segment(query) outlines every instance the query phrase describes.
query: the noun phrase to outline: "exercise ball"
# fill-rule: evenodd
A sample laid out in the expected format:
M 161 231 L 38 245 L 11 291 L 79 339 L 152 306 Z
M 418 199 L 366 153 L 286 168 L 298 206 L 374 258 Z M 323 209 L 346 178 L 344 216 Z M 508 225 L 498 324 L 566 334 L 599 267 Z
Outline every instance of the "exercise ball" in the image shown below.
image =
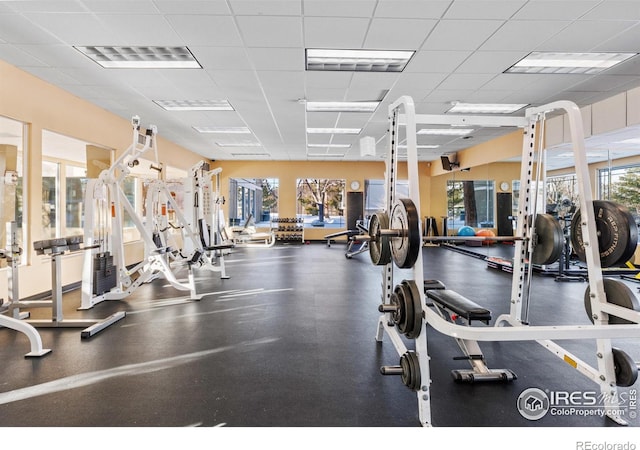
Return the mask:
M 457 235 L 460 236 L 475 236 L 475 231 L 472 227 L 468 226 L 464 226 L 460 228 L 459 227 Z
M 481 237 L 495 237 L 495 234 L 492 230 L 488 229 L 482 229 L 477 231 L 475 235 Z M 483 245 L 491 245 L 495 244 L 496 241 L 492 240 L 484 240 L 486 241 L 482 241 Z

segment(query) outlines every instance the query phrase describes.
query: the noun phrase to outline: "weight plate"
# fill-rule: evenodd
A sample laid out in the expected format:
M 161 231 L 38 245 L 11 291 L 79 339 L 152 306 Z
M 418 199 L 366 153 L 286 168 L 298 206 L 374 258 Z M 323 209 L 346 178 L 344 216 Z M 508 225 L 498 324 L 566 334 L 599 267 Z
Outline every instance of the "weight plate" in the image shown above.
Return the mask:
M 419 229 L 420 221 L 415 204 L 409 198 L 402 198 L 395 203 L 392 209 L 390 221 L 390 228 L 394 230 L 402 230 L 401 236 L 390 238 L 391 253 L 393 260 L 399 268 L 412 268 L 416 261 L 422 244 L 422 240 Z
M 617 348 L 612 348 L 614 366 L 616 381 L 616 385 L 622 387 L 628 387 L 633 385 L 636 381 L 638 377 L 638 367 L 635 361 L 625 352 Z
M 385 265 L 391 262 L 391 250 L 388 237 L 379 235 L 381 230 L 385 230 L 389 228 L 389 219 L 387 214 L 383 212 L 372 215 L 369 222 L 369 234 L 370 238 L 369 247 L 369 253 L 371 261 L 375 265 Z
M 597 200 L 593 202 L 601 263 L 602 267 L 610 267 L 627 262 L 633 255 L 637 247 L 638 237 L 638 231 L 633 217 L 627 208 L 610 201 Z M 577 210 L 572 219 L 571 228 L 571 242 L 573 249 L 581 261 L 586 261 L 582 231 L 580 210 Z
M 406 318 L 407 326 L 405 333 L 406 337 L 410 339 L 414 339 L 418 337 L 422 330 L 422 313 L 423 315 L 420 293 L 414 280 L 403 280 L 401 284 L 405 287 L 405 295 L 406 303 L 411 303 L 411 308 L 412 314 Z
M 421 385 L 421 378 L 418 358 L 416 353 L 412 351 L 408 351 L 400 357 L 400 365 L 402 369 L 402 380 L 403 384 L 413 391 L 417 391 Z
M 535 240 L 531 259 L 533 264 L 542 265 L 547 265 L 556 262 L 560 257 L 562 253 L 564 245 L 564 236 L 562 228 L 558 220 L 549 214 L 537 214 L 535 222 Z
M 413 303 L 409 297 L 411 294 L 404 285 L 400 284 L 394 288 L 394 293 L 397 299 L 399 308 L 398 307 L 397 321 L 394 322 L 402 334 L 406 333 L 412 323 L 413 311 Z
M 608 304 L 609 303 L 636 311 L 640 311 L 640 303 L 631 289 L 621 281 L 609 278 L 603 278 L 603 285 Z M 590 297 L 590 287 L 587 287 L 584 297 L 584 301 L 585 309 L 590 320 L 594 323 Z M 609 314 L 608 324 L 632 324 L 635 323 Z
M 400 300 L 398 296 L 395 292 L 392 292 L 389 301 L 391 305 L 395 307 L 394 311 L 390 313 L 390 317 L 395 325 L 399 325 L 403 319 L 402 316 L 404 312 L 402 308 Z

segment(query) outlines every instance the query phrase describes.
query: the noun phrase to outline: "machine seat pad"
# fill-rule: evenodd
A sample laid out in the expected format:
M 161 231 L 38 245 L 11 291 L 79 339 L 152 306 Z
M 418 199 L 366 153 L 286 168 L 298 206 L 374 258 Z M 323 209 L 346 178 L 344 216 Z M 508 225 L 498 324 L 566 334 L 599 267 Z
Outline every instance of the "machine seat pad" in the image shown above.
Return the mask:
M 426 295 L 435 302 L 446 309 L 464 318 L 468 321 L 476 320 L 488 323 L 491 319 L 491 311 L 484 308 L 456 292 L 448 289 L 430 289 L 426 291 Z

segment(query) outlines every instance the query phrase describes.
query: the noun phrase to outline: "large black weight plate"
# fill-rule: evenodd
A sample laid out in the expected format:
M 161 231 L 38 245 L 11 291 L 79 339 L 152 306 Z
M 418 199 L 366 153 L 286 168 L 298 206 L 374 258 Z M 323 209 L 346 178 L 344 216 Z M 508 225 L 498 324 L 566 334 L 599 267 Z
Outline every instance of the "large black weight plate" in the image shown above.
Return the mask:
M 402 369 L 402 381 L 405 386 L 414 391 L 419 391 L 421 384 L 421 379 L 419 361 L 416 353 L 412 351 L 408 351 L 400 357 L 400 365 Z
M 400 284 L 395 287 L 394 292 L 395 295 L 398 300 L 399 310 L 398 321 L 395 322 L 400 332 L 404 334 L 411 330 L 414 312 L 413 309 L 413 303 L 410 297 L 413 294 L 408 290 L 404 284 Z
M 562 253 L 564 245 L 564 236 L 562 228 L 558 220 L 549 214 L 537 214 L 535 222 L 535 231 L 536 235 L 531 259 L 533 264 L 542 265 L 547 265 L 556 262 L 560 257 Z
M 633 385 L 636 381 L 638 377 L 638 367 L 634 360 L 625 352 L 617 348 L 612 348 L 616 381 L 616 385 L 622 387 L 628 387 Z
M 391 253 L 393 260 L 399 268 L 412 268 L 416 261 L 422 244 L 422 240 L 419 229 L 420 221 L 415 205 L 411 199 L 403 198 L 397 201 L 392 208 L 390 220 L 390 228 L 394 230 L 402 230 L 401 236 L 390 238 Z
M 381 230 L 385 230 L 389 228 L 389 219 L 387 213 L 376 213 L 371 216 L 369 223 L 369 234 L 370 238 L 369 247 L 369 253 L 371 261 L 375 265 L 385 265 L 391 262 L 391 250 L 388 236 L 382 236 L 379 234 Z
M 401 284 L 405 289 L 405 293 L 406 311 L 411 311 L 411 315 L 407 314 L 406 321 L 406 328 L 404 332 L 407 338 L 414 339 L 420 335 L 422 328 L 422 315 L 423 313 L 421 303 L 420 293 L 414 280 L 403 280 Z
M 637 247 L 638 237 L 638 231 L 633 217 L 627 208 L 610 201 L 597 200 L 593 202 L 601 263 L 602 267 L 610 267 L 627 262 L 633 255 Z M 573 249 L 581 261 L 586 261 L 582 232 L 580 209 L 577 210 L 572 219 L 571 228 L 571 242 Z
M 631 289 L 621 281 L 609 278 L 603 278 L 603 285 L 608 304 L 609 303 L 636 311 L 640 311 L 640 303 Z M 591 305 L 590 296 L 590 286 L 585 291 L 584 299 L 585 309 L 590 320 L 594 322 Z M 609 314 L 608 324 L 632 324 L 635 323 Z

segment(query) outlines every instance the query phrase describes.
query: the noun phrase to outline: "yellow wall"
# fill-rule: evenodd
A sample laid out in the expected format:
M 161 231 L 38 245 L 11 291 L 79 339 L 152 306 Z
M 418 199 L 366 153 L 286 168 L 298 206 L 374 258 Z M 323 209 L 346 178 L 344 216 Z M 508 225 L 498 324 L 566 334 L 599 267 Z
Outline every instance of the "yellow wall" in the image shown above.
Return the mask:
M 43 238 L 40 219 L 42 208 L 42 131 L 47 130 L 102 146 L 115 149 L 117 153 L 124 151 L 131 143 L 131 126 L 129 120 L 119 117 L 43 81 L 0 60 L 0 115 L 28 124 L 28 167 L 24 176 L 28 183 L 25 187 L 28 206 L 27 216 L 29 220 L 24 241 L 29 243 Z M 50 290 L 50 258 L 38 256 L 30 250 L 27 265 L 20 268 L 20 296 L 25 297 Z M 182 169 L 187 169 L 198 162 L 202 157 L 162 138 L 162 130 L 158 129 L 158 147 L 160 160 L 167 165 Z M 79 281 L 81 277 L 82 254 L 65 255 L 62 269 L 63 285 Z M 0 297 L 4 297 L 7 288 L 6 269 L 0 275 Z M 134 260 L 139 252 L 128 250 Z M 147 124 L 142 116 L 143 128 Z M 39 280 L 36 284 L 26 280 Z M 133 245 L 132 250 L 140 247 Z M 30 243 L 27 250 L 32 249 Z

